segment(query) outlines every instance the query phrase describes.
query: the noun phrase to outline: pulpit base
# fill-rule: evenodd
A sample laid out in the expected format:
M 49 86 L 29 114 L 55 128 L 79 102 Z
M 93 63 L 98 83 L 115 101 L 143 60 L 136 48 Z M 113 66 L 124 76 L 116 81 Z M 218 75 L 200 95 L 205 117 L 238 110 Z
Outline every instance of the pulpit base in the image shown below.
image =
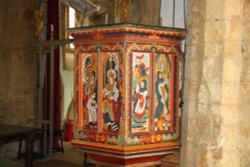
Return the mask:
M 113 158 L 105 156 L 90 154 L 90 158 L 91 158 L 90 162 L 94 164 L 101 165 L 99 166 L 120 167 L 137 167 L 148 166 L 152 166 L 161 164 L 161 159 L 166 155 L 162 155 L 152 156 L 154 155 L 147 157 L 140 157 L 128 159 L 125 159 Z M 171 153 L 172 152 L 168 153 L 171 154 Z
M 117 146 L 98 143 L 87 142 L 83 141 L 74 141 L 71 143 L 79 149 L 79 150 L 84 152 L 88 154 L 91 160 L 90 161 L 91 163 L 103 166 L 107 166 L 112 167 L 110 166 L 123 167 L 138 167 L 158 165 L 161 164 L 161 159 L 167 155 L 169 154 L 173 154 L 176 150 L 180 148 L 180 142 L 173 142 L 153 144 L 134 146 Z

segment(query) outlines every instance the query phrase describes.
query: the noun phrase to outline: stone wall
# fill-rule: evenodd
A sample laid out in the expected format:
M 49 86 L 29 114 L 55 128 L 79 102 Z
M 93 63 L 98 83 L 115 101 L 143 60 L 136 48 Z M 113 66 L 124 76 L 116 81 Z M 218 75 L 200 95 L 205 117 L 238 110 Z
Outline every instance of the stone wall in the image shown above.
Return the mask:
M 245 167 L 250 166 L 250 120 L 249 122 L 250 114 L 250 77 L 250 41 L 250 1 L 248 0 L 243 0 L 243 5 L 242 16 L 243 14 L 242 24 L 243 28 L 242 29 L 242 44 L 241 48 L 237 49 L 242 52 L 242 69 L 240 75 L 240 90 L 239 94 L 240 100 L 239 108 L 241 113 L 239 117 L 239 126 L 238 133 L 240 137 L 239 138 L 239 142 L 238 146 L 239 152 L 239 159 L 240 167 Z
M 181 158 L 181 165 L 186 167 L 204 167 L 208 166 L 223 167 L 248 167 L 250 164 L 250 124 L 248 120 L 250 114 L 249 111 L 250 92 L 249 85 L 250 79 L 249 48 L 250 36 L 249 32 L 250 18 L 250 3 L 246 0 L 214 0 L 204 1 L 190 0 L 188 3 L 188 15 L 187 26 L 188 30 L 187 43 L 186 66 L 185 100 L 183 119 L 182 139 L 183 143 Z
M 33 14 L 34 10 L 39 8 L 39 0 L 22 0 L 18 1 L 14 0 L 9 0 L 7 1 L 0 1 L 0 32 L 1 36 L 0 45 L 0 118 L 1 122 L 9 123 L 14 124 L 27 124 L 27 118 L 34 115 L 37 106 L 36 73 L 36 65 L 35 56 L 28 52 L 28 43 L 31 42 L 34 36 L 34 19 Z
M 39 8 L 39 0 L 19 0 L 21 1 L 13 0 L 2 0 L 0 3 L 0 38 L 1 36 L 0 45 L 0 123 L 7 123 L 12 124 L 27 125 L 28 117 L 33 117 L 37 109 L 36 67 L 36 60 L 34 55 L 28 52 L 29 48 L 28 43 L 32 42 L 34 35 L 34 20 L 33 13 L 35 9 Z M 17 143 L 5 145 L 0 151 L 0 157 L 3 158 L 12 157 L 16 155 L 18 146 Z

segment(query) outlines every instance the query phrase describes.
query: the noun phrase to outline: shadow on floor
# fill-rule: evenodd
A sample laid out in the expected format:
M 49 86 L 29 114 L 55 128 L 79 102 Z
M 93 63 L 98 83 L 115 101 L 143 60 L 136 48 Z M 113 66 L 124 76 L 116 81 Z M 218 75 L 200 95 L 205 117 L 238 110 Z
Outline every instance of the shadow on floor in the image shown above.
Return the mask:
M 24 166 L 19 163 L 15 163 L 11 161 L 7 160 L 0 160 L 0 167 L 22 167 Z
M 35 162 L 34 167 L 84 167 L 81 165 L 73 163 L 60 160 L 53 159 L 55 160 L 50 160 L 42 162 L 36 164 Z
M 84 153 L 80 152 L 69 143 L 65 141 L 64 146 L 64 150 L 65 150 L 63 154 L 59 152 L 53 154 L 52 158 L 48 159 L 44 158 L 45 159 L 34 158 L 33 164 L 34 163 L 33 167 L 83 167 Z M 17 159 L 16 154 L 3 158 L 0 159 L 0 167 L 24 167 L 25 159 L 26 158 L 23 158 Z

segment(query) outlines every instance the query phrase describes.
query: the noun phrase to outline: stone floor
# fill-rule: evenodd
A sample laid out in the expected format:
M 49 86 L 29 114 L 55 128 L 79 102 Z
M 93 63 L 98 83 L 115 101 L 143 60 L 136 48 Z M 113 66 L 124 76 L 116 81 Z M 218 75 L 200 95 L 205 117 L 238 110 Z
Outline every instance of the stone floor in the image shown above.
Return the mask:
M 64 147 L 65 151 L 64 154 L 60 153 L 54 153 L 52 157 L 53 158 L 35 159 L 34 162 L 34 167 L 82 167 L 84 154 L 81 152 L 77 151 L 67 142 L 64 143 Z M 0 167 L 23 167 L 24 165 L 24 159 L 17 159 L 16 156 L 9 156 L 8 154 L 8 156 L 1 159 L 0 160 Z
M 64 148 L 65 150 L 64 154 L 60 153 L 54 153 L 52 159 L 36 159 L 34 162 L 34 167 L 83 167 L 84 153 L 82 152 L 77 151 L 70 143 L 65 142 L 64 144 Z M 179 152 L 174 153 L 176 154 L 169 155 L 164 158 L 161 165 L 158 165 L 158 167 L 180 167 L 179 163 L 180 157 Z M 16 157 L 9 157 L 4 159 L 0 159 L 0 167 L 23 167 L 24 161 L 24 159 L 19 160 L 18 161 Z

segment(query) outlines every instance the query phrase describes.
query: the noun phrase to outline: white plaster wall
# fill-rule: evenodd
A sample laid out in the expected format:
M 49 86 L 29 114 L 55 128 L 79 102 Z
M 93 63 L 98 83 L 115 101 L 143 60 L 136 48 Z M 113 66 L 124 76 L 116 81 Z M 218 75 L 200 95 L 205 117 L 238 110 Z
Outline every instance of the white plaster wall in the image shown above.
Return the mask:
M 68 70 L 64 70 L 63 67 L 63 59 L 61 55 L 60 60 L 60 72 L 62 83 L 61 87 L 62 86 L 64 86 L 60 89 L 64 91 L 61 92 L 61 125 L 63 126 L 65 120 L 67 116 L 67 114 L 70 109 L 70 105 L 73 97 L 74 81 L 74 73 L 72 69 L 72 71 Z M 71 54 L 69 53 L 67 53 L 67 54 Z M 73 53 L 71 53 L 72 54 L 73 57 Z
M 184 0 L 165 0 L 161 0 L 161 11 L 160 15 L 162 19 L 162 26 L 178 28 L 183 28 L 185 27 L 184 22 L 184 11 L 183 6 L 184 8 Z M 173 2 L 175 1 L 175 9 L 173 6 Z M 173 20 L 174 17 L 174 22 Z

